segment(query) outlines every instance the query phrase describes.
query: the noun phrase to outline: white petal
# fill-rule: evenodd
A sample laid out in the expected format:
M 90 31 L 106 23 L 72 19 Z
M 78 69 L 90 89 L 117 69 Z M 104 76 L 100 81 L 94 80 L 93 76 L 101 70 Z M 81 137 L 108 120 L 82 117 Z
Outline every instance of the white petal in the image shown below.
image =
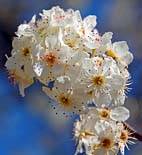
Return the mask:
M 126 108 L 122 106 L 118 106 L 120 107 L 117 107 L 111 110 L 110 113 L 110 117 L 112 120 L 119 121 L 125 121 L 129 118 L 130 114 L 129 110 Z
M 129 52 L 129 48 L 126 41 L 121 41 L 113 43 L 113 48 L 116 54 L 120 57 L 122 61 L 127 62 L 125 63 L 130 64 L 132 62 L 133 58 L 133 57 L 132 53 Z
M 51 70 L 53 78 L 54 77 L 56 77 L 64 74 L 65 68 L 63 64 L 55 64 L 52 68 Z
M 16 35 L 20 37 L 20 36 L 24 35 L 25 36 L 33 36 L 33 33 L 31 28 L 30 25 L 26 24 L 21 24 L 18 28 L 18 32 L 17 30 Z
M 93 27 L 94 29 L 97 23 L 96 20 L 97 17 L 92 15 L 90 15 L 86 17 L 83 22 L 84 22 L 84 26 L 86 29 L 86 26 L 89 30 L 93 30 Z
M 59 36 L 54 36 L 56 35 L 48 37 L 47 37 L 45 41 L 46 48 L 47 46 L 49 48 L 50 46 L 52 50 L 56 45 L 57 47 L 58 39 L 57 37 Z
M 73 53 L 73 55 L 71 57 L 71 58 L 68 63 L 71 65 L 75 65 L 74 64 L 83 60 L 86 58 L 88 58 L 88 54 L 84 52 L 77 52 Z
M 108 88 L 109 86 L 110 90 L 120 90 L 124 85 L 124 80 L 121 76 L 117 75 L 112 75 L 111 77 L 107 77 L 106 79 L 107 81 L 105 82 L 109 84 Z
M 106 134 L 105 132 L 106 132 L 106 129 L 107 129 L 107 131 L 110 131 L 112 128 L 111 128 L 111 124 L 108 122 L 104 120 L 97 121 L 95 125 L 95 129 L 98 135 L 99 134 L 99 136 L 104 136 L 104 134 Z M 108 134 L 108 133 L 107 134 Z
M 129 52 L 128 51 L 124 57 L 124 61 L 129 65 L 133 60 L 133 54 Z
M 102 44 L 106 44 L 109 43 L 112 38 L 113 33 L 111 32 L 107 32 L 103 34 L 102 39 Z
M 33 15 L 33 16 L 29 23 L 35 23 L 36 21 L 36 15 Z
M 109 93 L 103 93 L 101 94 L 102 93 L 98 94 L 98 96 L 94 99 L 95 101 L 95 103 L 97 107 L 102 107 L 100 108 L 104 107 L 108 107 L 111 102 L 111 97 Z
M 66 76 L 62 76 L 58 77 L 55 81 L 54 87 L 59 90 L 63 93 L 67 93 L 68 90 L 71 89 L 71 82 L 70 77 Z
M 118 50 L 118 53 L 121 52 L 121 54 L 125 54 L 125 52 L 129 50 L 129 48 L 126 41 L 121 41 L 113 43 L 113 47 L 117 53 Z M 122 53 L 122 51 L 123 51 L 123 52 Z
M 82 20 L 82 16 L 81 18 L 80 11 L 78 9 L 76 12 L 75 10 L 75 15 L 73 17 L 75 29 L 77 29 L 77 30 L 81 28 Z

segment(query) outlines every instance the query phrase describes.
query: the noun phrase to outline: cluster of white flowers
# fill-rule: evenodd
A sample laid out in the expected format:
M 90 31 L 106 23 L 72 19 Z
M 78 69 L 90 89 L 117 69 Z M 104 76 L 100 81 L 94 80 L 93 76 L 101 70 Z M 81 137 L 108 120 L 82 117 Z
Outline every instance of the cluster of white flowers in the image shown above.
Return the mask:
M 125 41 L 121 41 L 112 43 L 112 32 L 107 32 L 101 35 L 96 28 L 96 16 L 90 15 L 82 19 L 80 12 L 70 9 L 66 11 L 57 6 L 52 8 L 49 10 L 44 10 L 40 15 L 41 17 L 38 21 L 34 15 L 29 23 L 25 23 L 20 25 L 13 40 L 13 48 L 11 57 L 7 57 L 6 67 L 12 80 L 19 85 L 20 93 L 24 97 L 24 89 L 28 87 L 37 80 L 43 85 L 42 89 L 52 100 L 58 113 L 60 108 L 63 114 L 72 113 L 80 114 L 80 120 L 77 121 L 74 128 L 75 138 L 78 144 L 76 154 L 85 151 L 87 155 L 115 155 L 120 148 L 122 155 L 124 155 L 124 149 L 128 141 L 129 143 L 130 133 L 124 127 L 122 122 L 127 120 L 129 117 L 129 110 L 123 106 L 126 98 L 126 92 L 128 89 L 130 75 L 127 69 L 133 58 Z
M 94 108 L 90 108 L 88 113 L 80 115 L 80 120 L 77 120 L 74 125 L 74 137 L 77 143 L 77 149 L 75 155 L 76 155 L 85 151 L 87 155 L 117 155 L 119 151 L 120 151 L 122 155 L 126 154 L 125 153 L 125 148 L 126 146 L 129 150 L 128 145 L 129 144 L 133 144 L 135 143 L 131 140 L 137 140 L 130 134 L 134 134 L 122 123 L 128 118 L 130 112 L 123 107 L 107 108 L 98 108 L 92 107 Z

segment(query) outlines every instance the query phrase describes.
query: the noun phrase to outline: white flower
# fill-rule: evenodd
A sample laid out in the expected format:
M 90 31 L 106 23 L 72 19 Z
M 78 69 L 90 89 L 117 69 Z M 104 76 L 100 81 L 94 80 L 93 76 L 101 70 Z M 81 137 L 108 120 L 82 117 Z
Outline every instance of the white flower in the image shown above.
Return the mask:
M 40 14 L 44 19 L 48 19 L 49 24 L 54 27 L 55 26 L 66 27 L 64 26 L 68 27 L 66 26 L 71 26 L 73 23 L 74 10 L 70 9 L 69 9 L 66 11 L 65 11 L 61 8 L 58 6 L 54 7 L 53 6 L 51 10 L 43 10 L 43 12 L 44 13 Z
M 35 75 L 33 71 L 33 66 L 34 57 L 32 53 L 32 49 L 34 45 L 33 39 L 32 41 L 29 37 L 24 36 L 19 38 L 15 37 L 13 41 L 13 46 L 12 55 L 9 59 L 7 56 L 7 60 L 8 59 L 5 65 L 10 75 L 10 77 L 14 83 L 19 85 L 20 93 L 23 97 L 24 95 L 24 89 L 28 87 L 33 83 L 33 79 Z
M 128 150 L 129 149 L 128 144 L 129 144 L 131 145 L 136 143 L 133 141 L 137 139 L 132 136 L 133 133 L 130 132 L 128 128 L 127 130 L 126 124 L 124 127 L 124 124 L 117 124 L 119 125 L 119 129 L 121 134 L 118 141 L 119 148 L 122 155 L 125 155 L 125 146 Z
M 84 59 L 89 57 L 89 55 L 87 53 L 78 51 L 79 52 L 73 52 L 68 58 L 66 62 L 65 75 L 69 76 L 74 83 L 77 87 L 80 87 L 80 82 L 78 80 L 79 76 L 80 77 L 82 70 L 82 64 L 84 61 Z
M 89 117 L 87 116 L 89 115 L 84 114 L 80 116 L 80 120 L 77 120 L 74 124 L 74 130 L 73 128 L 74 134 L 74 139 L 75 139 L 77 143 L 77 147 L 75 155 L 79 153 L 81 153 L 85 151 L 86 153 L 88 149 L 88 147 L 92 142 L 93 140 L 93 142 L 97 141 L 97 137 L 98 138 L 95 132 L 94 125 L 95 123 L 93 119 Z
M 113 33 L 111 32 L 106 32 L 101 36 L 100 36 L 98 31 L 96 30 L 89 35 L 88 36 L 86 42 L 85 40 L 85 44 L 90 50 L 91 48 L 91 57 L 103 55 L 104 54 L 106 50 L 107 44 L 111 42 L 112 37 Z
M 131 138 L 130 134 L 124 127 L 122 123 L 118 123 L 118 121 L 125 121 L 128 117 L 129 113 L 127 109 L 123 107 L 118 107 L 110 109 L 106 108 L 102 108 L 90 107 L 88 112 L 87 113 L 80 116 L 80 120 L 77 120 L 74 125 L 74 137 L 77 142 L 77 146 L 76 155 L 77 153 L 81 153 L 84 151 L 88 154 L 94 155 L 97 154 L 102 154 L 115 155 L 118 151 L 120 148 L 121 152 L 124 152 L 124 147 L 127 146 L 127 143 L 132 143 L 134 142 L 127 140 Z
M 126 66 L 130 64 L 132 62 L 133 58 L 133 57 L 132 53 L 129 52 L 129 48 L 127 44 L 127 42 L 123 41 L 118 41 L 120 42 L 111 43 L 111 42 L 107 45 L 106 54 L 107 55 L 111 57 L 117 61 L 120 62 Z
M 19 86 L 20 94 L 23 96 L 25 96 L 24 89 L 30 86 L 33 82 L 33 77 L 31 73 L 31 75 L 26 73 L 22 68 L 21 70 L 21 66 L 20 68 L 18 63 L 17 65 L 17 59 L 16 61 L 14 57 L 10 57 L 10 59 L 9 57 L 5 65 L 9 73 L 9 77 L 12 83 L 13 82 L 14 84 L 18 84 Z
M 66 63 L 69 57 L 71 57 L 72 52 L 71 49 L 65 46 L 61 46 L 60 42 L 57 37 L 59 36 L 51 36 L 46 38 L 46 48 L 42 47 L 39 43 L 36 47 L 34 51 L 36 52 L 34 52 L 36 56 L 38 61 L 34 64 L 34 68 L 33 68 L 38 77 L 38 78 L 42 83 L 47 84 L 50 80 L 54 80 L 57 76 L 64 75 L 65 75 L 65 71 Z
M 29 37 L 34 36 L 34 30 L 33 29 L 35 24 L 36 18 L 36 16 L 34 15 L 29 23 L 20 24 L 18 27 L 18 30 L 15 34 L 19 37 L 24 36 L 28 36 Z
M 111 107 L 99 108 L 93 107 L 89 108 L 89 110 L 87 114 L 87 117 L 92 118 L 95 123 L 95 120 L 102 120 L 111 121 L 109 120 L 119 122 L 125 121 L 129 118 L 130 114 L 128 109 L 122 106 L 118 106 L 116 107 Z
M 114 123 L 109 123 L 105 121 L 100 121 L 96 123 L 95 127 L 98 137 L 99 137 L 98 142 L 97 144 L 92 144 L 92 149 L 91 151 L 92 155 L 96 155 L 94 154 L 101 155 L 105 154 L 109 155 L 113 155 L 117 154 L 119 149 L 117 145 L 116 146 L 118 137 L 119 134 L 117 129 L 117 125 Z
M 74 27 L 78 33 L 81 37 L 86 38 L 91 32 L 92 34 L 92 30 L 93 32 L 95 28 L 97 23 L 96 20 L 96 16 L 93 15 L 87 16 L 83 21 L 79 11 L 77 11 L 79 10 L 75 11 L 75 16 L 73 17 L 74 23 Z
M 45 48 L 46 46 L 46 38 L 49 38 L 47 37 L 51 38 L 53 35 L 53 37 L 56 36 L 58 38 L 59 33 L 60 29 L 59 27 L 54 26 L 54 27 L 49 25 L 49 21 L 46 19 L 41 19 L 43 20 L 39 20 L 36 22 L 36 26 L 32 29 L 34 29 L 35 39 L 37 43 L 38 44 L 43 45 L 41 46 Z M 56 38 L 55 40 L 57 40 Z
M 80 77 L 80 81 L 84 87 L 84 88 L 86 91 L 87 92 L 92 92 L 93 94 L 93 103 L 95 100 L 95 104 L 98 106 L 105 106 L 102 104 L 106 103 L 108 105 L 111 101 L 111 94 L 110 92 L 114 90 L 120 90 L 122 86 L 123 88 L 124 83 L 124 79 L 121 76 L 121 75 L 115 73 L 119 73 L 119 70 L 113 61 L 110 59 L 104 58 L 106 59 L 98 61 L 98 59 L 86 59 L 84 60 L 85 64 L 84 74 Z M 83 69 L 84 67 L 84 66 L 82 67 Z M 86 67 L 87 65 L 87 69 Z
M 63 35 L 63 40 L 65 44 L 66 45 L 70 47 L 71 49 L 72 47 L 72 50 L 76 51 L 85 52 L 89 52 L 89 50 L 86 46 L 83 38 L 81 37 L 80 36 L 74 28 L 75 27 L 67 27 L 62 31 Z
M 34 77 L 33 66 L 32 66 L 34 62 L 35 58 L 34 54 L 33 53 L 33 47 L 35 46 L 34 39 L 33 41 L 30 37 L 22 36 L 24 37 L 16 38 L 18 37 L 14 38 L 14 39 L 12 43 L 13 47 L 12 53 L 12 57 L 16 60 L 14 60 L 19 66 L 19 67 L 23 68 L 24 72 L 29 75 Z
M 62 77 L 62 81 L 61 78 L 61 77 L 56 79 L 55 84 L 54 82 L 54 87 L 52 89 L 46 88 L 48 87 L 43 87 L 43 91 L 50 97 L 56 101 L 59 107 L 60 108 L 64 111 L 67 112 L 65 111 L 76 113 L 81 113 L 85 112 L 87 107 L 86 106 L 86 102 L 83 97 L 84 93 L 85 92 L 81 90 L 83 89 L 72 89 L 71 84 L 70 78 L 66 76 Z

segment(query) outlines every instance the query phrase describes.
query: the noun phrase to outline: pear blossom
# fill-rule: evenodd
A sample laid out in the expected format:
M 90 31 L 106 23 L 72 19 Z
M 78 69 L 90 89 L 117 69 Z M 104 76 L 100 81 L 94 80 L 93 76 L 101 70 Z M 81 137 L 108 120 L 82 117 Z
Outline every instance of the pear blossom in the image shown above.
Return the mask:
M 80 116 L 80 120 L 77 120 L 74 125 L 74 137 L 77 142 L 77 149 L 75 154 L 86 152 L 87 155 L 103 154 L 114 155 L 118 153 L 119 149 L 120 149 L 121 154 L 124 155 L 124 149 L 125 147 L 129 148 L 128 147 L 127 143 L 132 144 L 134 144 L 135 143 L 131 140 L 135 140 L 135 138 L 131 137 L 131 133 L 125 128 L 124 127 L 123 123 L 119 122 L 119 123 L 114 120 L 108 115 L 109 113 L 107 109 L 98 109 L 98 114 L 94 111 L 96 110 L 94 106 L 94 109 L 90 108 L 89 112 L 85 114 Z M 100 115 L 101 117 L 98 116 Z
M 43 13 L 39 14 L 43 17 L 41 18 L 48 20 L 50 25 L 53 27 L 57 27 L 59 26 L 63 27 L 69 25 L 67 26 L 71 26 L 73 23 L 73 17 L 75 13 L 74 14 L 74 10 L 70 9 L 69 9 L 66 11 L 65 11 L 61 8 L 58 6 L 54 7 L 52 7 L 51 10 L 43 10 Z
M 24 36 L 28 36 L 29 37 L 34 36 L 34 28 L 33 30 L 36 20 L 36 16 L 34 15 L 30 21 L 29 23 L 25 23 L 18 26 L 18 29 L 16 33 L 15 34 L 19 37 Z
M 124 128 L 124 125 L 122 124 L 118 125 L 120 126 L 121 135 L 119 139 L 118 146 L 119 144 L 120 151 L 122 155 L 125 155 L 125 149 L 126 147 L 129 151 L 129 147 L 128 144 L 132 144 L 131 145 L 136 143 L 133 141 L 136 141 L 136 138 L 132 137 L 133 132 L 132 134 L 129 130 L 129 129 Z
M 111 41 L 113 34 L 112 32 L 105 32 L 101 37 L 99 33 L 95 28 L 95 30 L 92 34 L 88 36 L 85 42 L 85 45 L 89 48 L 91 49 L 91 57 L 103 55 L 105 52 L 107 47 L 107 43 L 108 45 Z
M 115 107 L 103 108 L 98 108 L 94 107 L 90 109 L 88 113 L 88 117 L 90 117 L 94 119 L 109 120 L 107 121 L 112 120 L 118 122 L 126 121 L 129 118 L 130 114 L 128 109 L 123 106 L 119 106 Z
M 108 43 L 106 51 L 106 55 L 110 56 L 111 57 L 117 61 L 119 61 L 126 66 L 130 64 L 131 63 L 133 59 L 133 55 L 129 52 L 129 48 L 127 44 L 127 42 L 123 41 L 118 41 L 120 42 L 110 43 L 112 42 Z
M 111 59 L 106 58 L 103 60 L 100 59 L 99 65 L 98 63 L 98 59 L 90 60 L 92 59 L 85 59 L 85 65 L 86 65 L 88 69 L 85 68 L 84 73 L 80 79 L 80 80 L 84 87 L 87 93 L 91 91 L 93 94 L 92 98 L 93 97 L 92 101 L 98 106 L 103 106 L 104 102 L 106 105 L 106 101 L 109 105 L 110 104 L 112 99 L 111 94 L 110 92 L 114 90 L 120 90 L 122 86 L 126 83 L 124 83 L 124 79 L 122 77 L 119 73 L 119 71 L 117 67 Z M 114 73 L 118 70 L 118 74 Z M 84 64 L 83 67 L 84 69 Z
M 10 58 L 7 57 L 8 60 L 7 61 L 5 65 L 7 68 L 9 76 L 9 78 L 13 84 L 18 84 L 19 86 L 20 94 L 23 96 L 25 96 L 24 89 L 28 87 L 32 84 L 33 84 L 34 80 L 33 81 L 33 77 L 32 73 L 31 75 L 26 72 L 24 72 L 26 71 L 22 69 L 21 66 L 18 65 L 17 62 L 14 57 L 10 57 Z
M 96 26 L 97 24 L 97 17 L 94 15 L 89 15 L 83 19 L 81 16 L 80 11 L 71 9 L 65 10 L 57 6 L 55 6 L 48 10 L 44 10 L 39 14 L 41 18 L 37 19 L 35 14 L 31 20 L 18 26 L 18 29 L 12 43 L 11 57 L 6 56 L 7 60 L 5 64 L 8 71 L 9 77 L 13 82 L 19 86 L 20 93 L 23 97 L 25 94 L 25 90 L 37 80 L 41 83 L 43 92 L 50 98 L 50 104 L 56 112 L 56 114 L 62 114 L 67 117 L 73 114 L 79 114 L 79 119 L 74 124 L 74 139 L 77 145 L 75 155 L 79 153 L 86 153 L 86 155 L 115 155 L 120 151 L 121 155 L 125 155 L 125 148 L 128 148 L 128 144 L 133 144 L 135 139 L 125 125 L 125 121 L 127 121 L 130 116 L 130 112 L 125 106 L 125 101 L 127 94 L 130 90 L 129 86 L 132 82 L 128 67 L 133 60 L 133 56 L 129 49 L 127 42 L 125 41 L 112 42 L 113 32 L 106 32 L 101 35 Z
M 96 20 L 96 16 L 92 15 L 90 15 L 86 17 L 83 19 L 82 18 L 79 11 L 77 11 L 79 10 L 75 11 L 75 16 L 73 17 L 74 23 L 74 27 L 78 33 L 78 34 L 84 38 L 88 37 L 86 36 L 89 35 L 95 28 L 97 23 Z
M 46 94 L 57 102 L 59 106 L 59 108 L 62 108 L 64 112 L 65 111 L 76 113 L 81 113 L 86 111 L 86 106 L 87 108 L 85 101 L 82 97 L 84 94 L 84 92 L 80 89 L 79 88 L 73 89 L 72 87 L 70 78 L 67 76 L 61 76 L 57 78 L 54 84 L 54 87 L 51 89 L 47 87 L 43 87 L 43 90 Z
M 19 65 L 19 67 L 23 68 L 24 72 L 29 75 L 34 77 L 33 67 L 34 59 L 35 61 L 35 56 L 33 54 L 33 48 L 35 44 L 33 39 L 32 41 L 30 37 L 28 37 L 24 36 L 19 38 L 15 37 L 12 43 L 13 47 L 12 53 L 12 57 L 13 57 L 15 62 Z M 19 62 L 21 63 L 18 63 Z
M 117 144 L 117 140 L 119 136 L 119 134 L 117 126 L 115 123 L 109 123 L 104 121 L 100 121 L 96 123 L 95 127 L 97 134 L 99 137 L 98 142 L 97 144 L 93 144 L 91 152 L 92 152 L 92 155 L 99 154 L 97 155 L 105 154 L 103 155 L 107 154 L 109 155 L 116 154 L 117 154 L 119 149 L 118 150 L 118 146 L 115 144 Z

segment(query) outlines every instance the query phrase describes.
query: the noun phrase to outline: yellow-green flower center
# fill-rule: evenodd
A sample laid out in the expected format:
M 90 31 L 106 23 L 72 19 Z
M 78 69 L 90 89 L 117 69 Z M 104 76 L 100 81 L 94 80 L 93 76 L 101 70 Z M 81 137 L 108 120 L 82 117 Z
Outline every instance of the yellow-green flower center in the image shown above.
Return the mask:
M 103 76 L 99 75 L 95 76 L 94 76 L 92 80 L 92 82 L 93 82 L 95 86 L 101 87 L 104 86 L 105 80 L 105 78 Z

